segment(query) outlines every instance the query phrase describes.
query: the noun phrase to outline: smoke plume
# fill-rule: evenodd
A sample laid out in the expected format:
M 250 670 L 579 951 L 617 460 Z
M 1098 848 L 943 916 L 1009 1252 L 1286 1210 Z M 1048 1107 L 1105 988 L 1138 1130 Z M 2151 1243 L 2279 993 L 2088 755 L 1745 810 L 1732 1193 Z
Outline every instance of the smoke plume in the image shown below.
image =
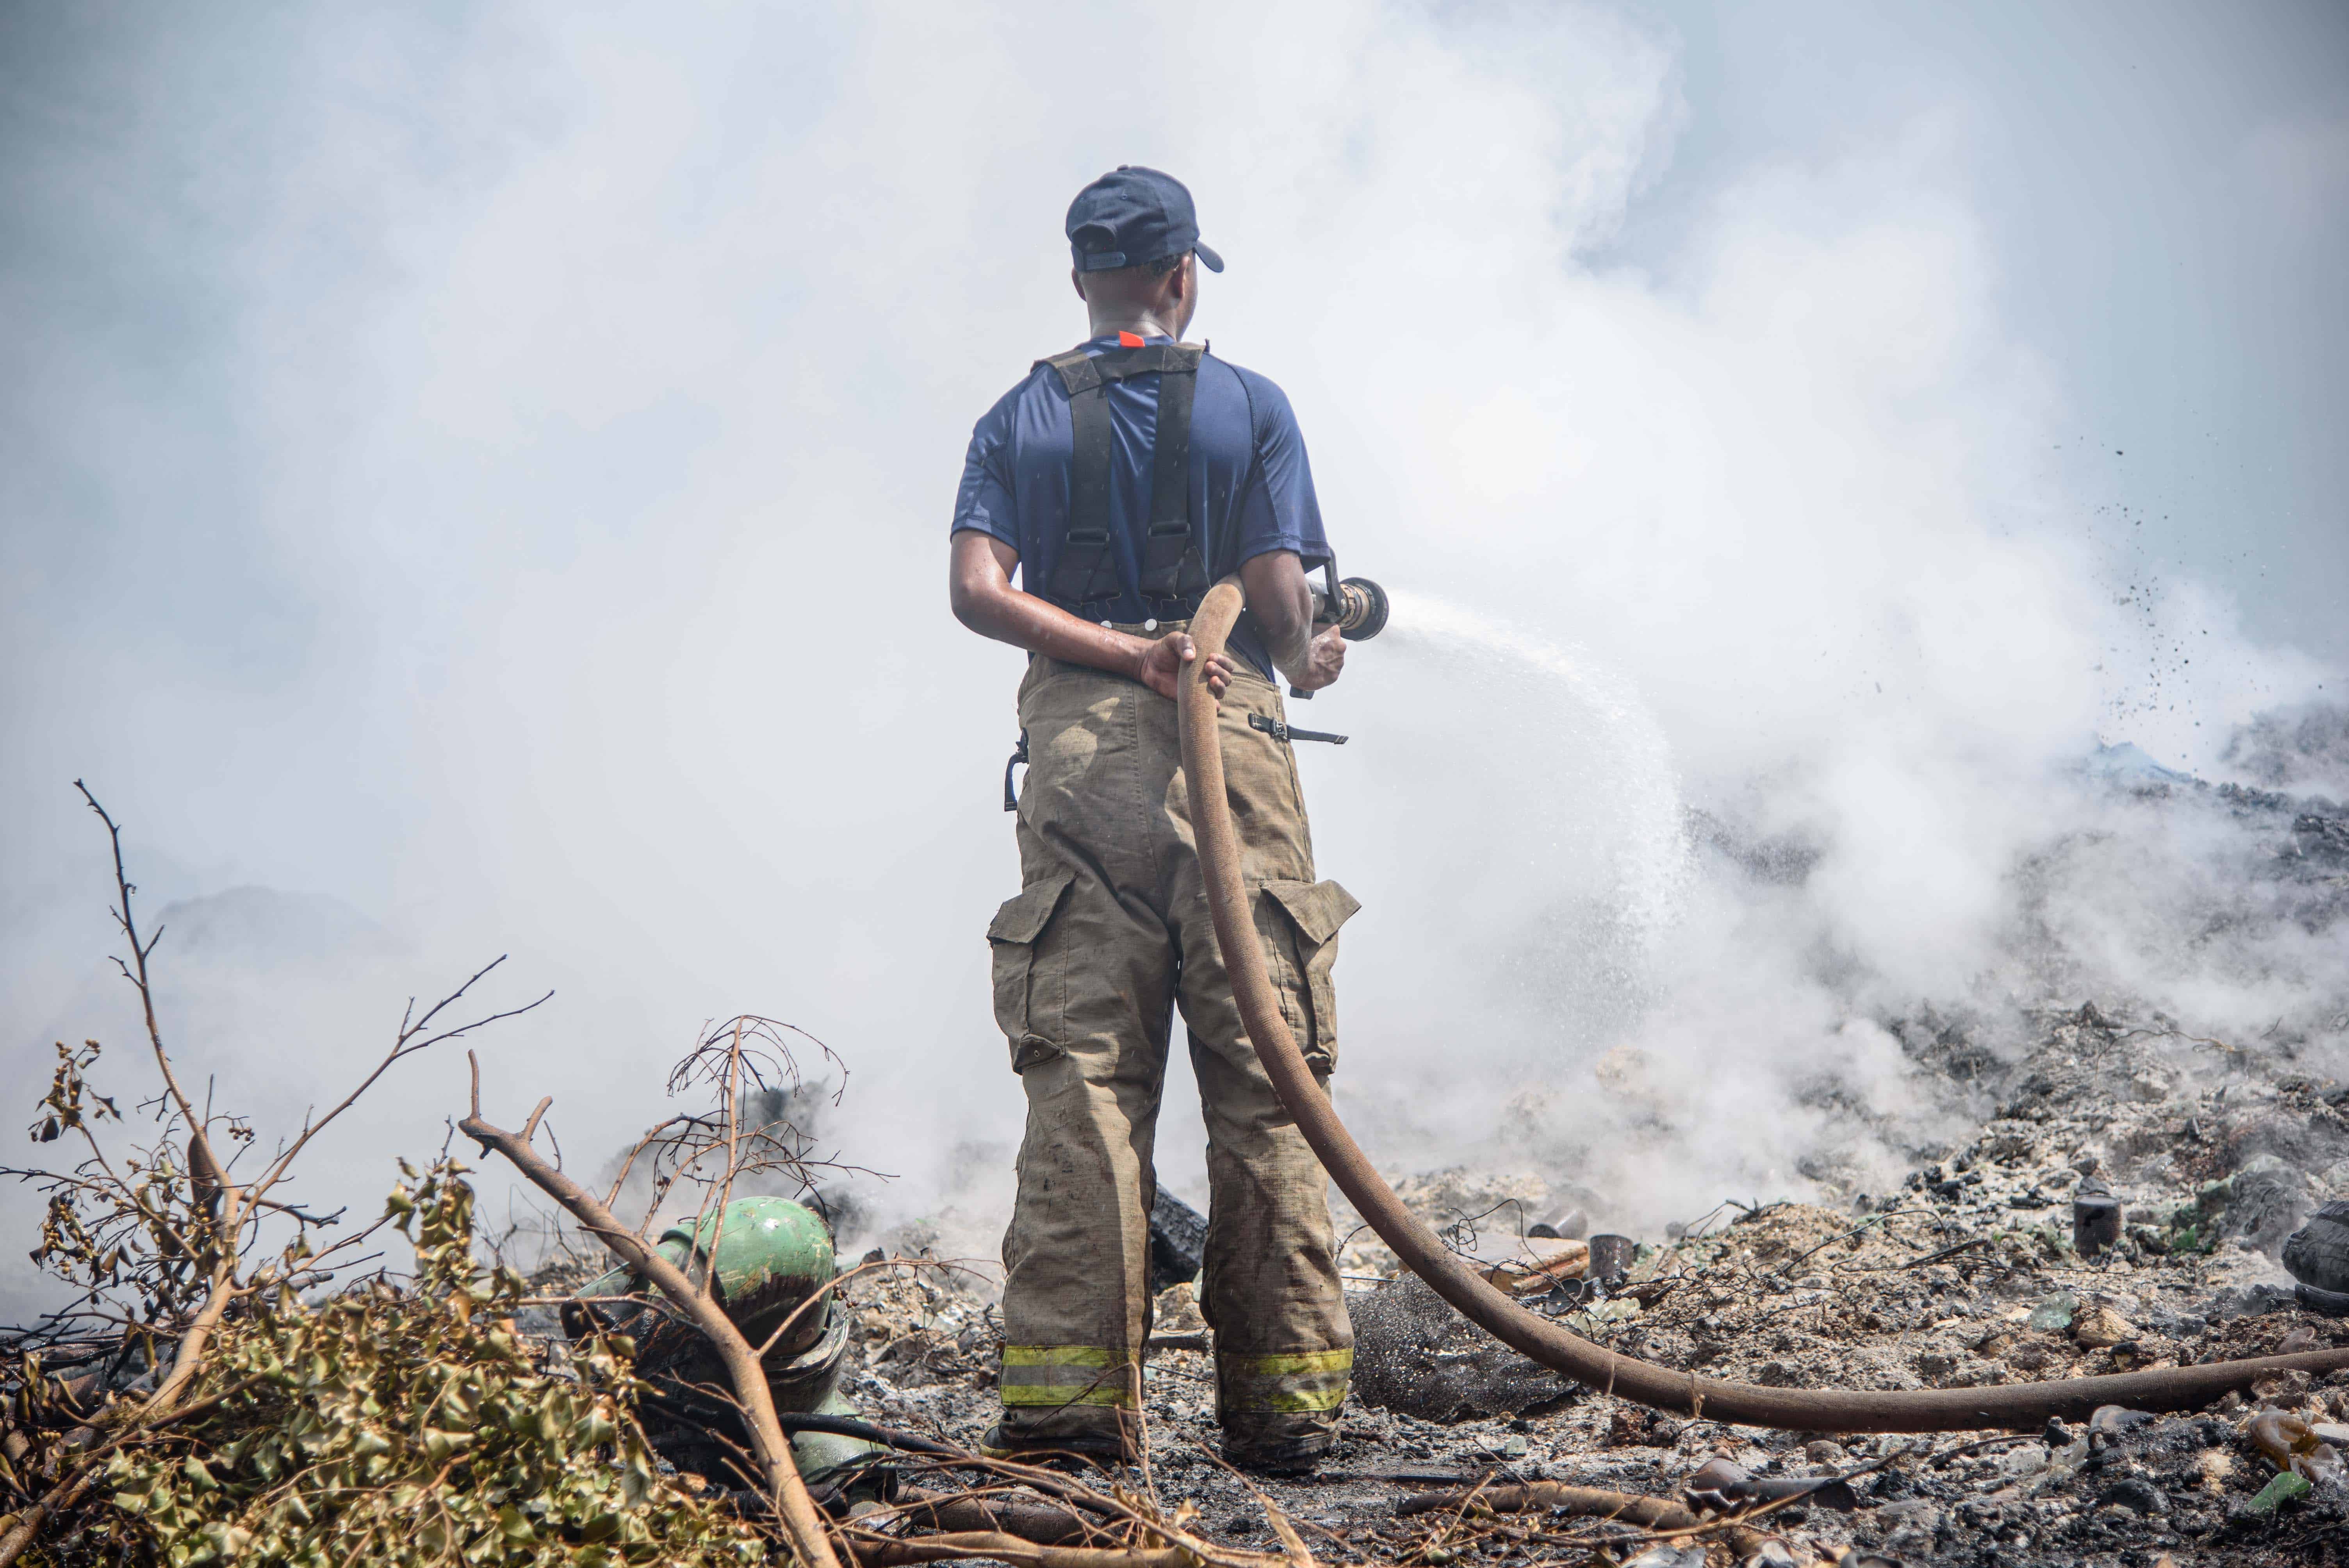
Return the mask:
M 1640 11 L 1315 4 L 1195 7 L 484 8 L 14 19 L 4 506 L 7 865 L 0 1009 L 18 1083 L 60 1038 L 136 1045 L 126 992 L 105 974 L 104 844 L 67 787 L 82 776 L 119 815 L 164 939 L 165 1028 L 217 1100 L 281 1126 L 357 1076 L 401 1014 L 502 952 L 492 1002 L 556 997 L 481 1043 L 492 1114 L 552 1091 L 564 1146 L 588 1162 L 661 1115 L 660 1081 L 707 1018 L 755 1011 L 806 1026 L 855 1069 L 826 1139 L 898 1181 L 870 1201 L 879 1217 L 947 1214 L 964 1251 L 992 1246 L 1022 1103 L 988 1006 L 984 925 L 1018 875 L 997 793 L 1019 658 L 955 626 L 943 603 L 944 531 L 969 424 L 1030 362 L 1081 332 L 1058 225 L 1070 192 L 1120 161 L 1178 171 L 1227 260 L 1192 333 L 1284 385 L 1299 413 L 1340 561 L 1399 589 L 1394 624 L 1299 720 L 1356 739 L 1302 758 L 1320 866 L 1365 903 L 1343 938 L 1340 1104 L 1389 1167 L 1522 1160 L 1599 1194 L 1602 1223 L 1651 1226 L 1722 1196 L 1800 1192 L 1830 1167 L 1876 1181 L 1935 1128 L 1897 1028 L 1928 1005 L 1999 1018 L 2046 995 L 2123 990 L 2211 1032 L 2292 1024 L 2312 1053 L 2339 1052 L 2343 935 L 2263 907 L 2203 941 L 2242 849 L 2223 821 L 2180 825 L 2079 770 L 2103 740 L 2202 776 L 2304 789 L 2341 755 L 2320 661 L 2264 642 L 2224 593 L 2118 554 L 2049 452 L 2071 436 L 2063 375 L 2001 315 L 2002 256 L 1970 204 L 1963 123 L 1924 105 L 1899 137 L 1723 182 L 1655 269 L 1610 248 L 1671 165 L 1686 111 L 1675 36 Z M 308 1178 L 313 1199 L 370 1205 L 396 1154 L 435 1144 L 464 1087 L 454 1058 L 409 1063 Z M 1178 1068 L 1159 1163 L 1176 1190 L 1205 1195 Z

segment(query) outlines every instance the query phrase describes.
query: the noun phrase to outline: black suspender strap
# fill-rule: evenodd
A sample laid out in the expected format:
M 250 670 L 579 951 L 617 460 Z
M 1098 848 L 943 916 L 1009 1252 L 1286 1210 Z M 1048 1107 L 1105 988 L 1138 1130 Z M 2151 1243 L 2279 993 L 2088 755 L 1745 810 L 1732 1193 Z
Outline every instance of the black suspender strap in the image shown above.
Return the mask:
M 1049 360 L 1069 393 L 1072 436 L 1072 463 L 1068 528 L 1049 587 L 1050 596 L 1079 610 L 1115 598 L 1120 591 L 1110 532 L 1110 491 L 1113 438 L 1105 384 L 1093 358 L 1079 348 Z
M 1121 592 L 1110 531 L 1113 438 L 1106 383 L 1141 374 L 1162 373 L 1153 468 L 1151 517 L 1144 541 L 1138 592 L 1146 598 L 1173 599 L 1204 593 L 1208 582 L 1190 521 L 1188 448 L 1191 415 L 1201 349 L 1197 346 L 1161 345 L 1091 356 L 1080 348 L 1044 360 L 1059 376 L 1070 397 L 1072 458 L 1068 529 L 1046 595 L 1093 619 L 1092 609 L 1116 598 Z
M 1189 438 L 1199 349 L 1180 350 L 1188 354 L 1185 368 L 1162 376 L 1157 412 L 1150 521 L 1143 542 L 1138 590 L 1145 599 L 1163 600 L 1203 593 L 1208 585 L 1203 558 L 1193 534 L 1189 501 Z

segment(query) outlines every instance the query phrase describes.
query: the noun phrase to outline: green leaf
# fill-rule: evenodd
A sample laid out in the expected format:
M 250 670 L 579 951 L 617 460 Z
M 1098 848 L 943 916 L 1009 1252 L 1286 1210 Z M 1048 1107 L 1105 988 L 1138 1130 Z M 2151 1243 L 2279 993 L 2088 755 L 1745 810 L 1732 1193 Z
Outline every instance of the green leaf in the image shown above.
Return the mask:
M 2311 1482 L 2297 1473 L 2287 1470 L 2277 1473 L 2248 1504 L 2249 1511 L 2259 1514 L 2276 1512 L 2284 1503 L 2304 1497 L 2313 1490 Z
M 215 1522 L 205 1526 L 202 1533 L 216 1555 L 223 1560 L 233 1560 L 243 1554 L 253 1539 L 253 1532 L 238 1525 L 224 1522 Z
M 424 1432 L 424 1449 L 429 1460 L 437 1466 L 444 1463 L 453 1456 L 472 1447 L 475 1434 L 427 1427 Z

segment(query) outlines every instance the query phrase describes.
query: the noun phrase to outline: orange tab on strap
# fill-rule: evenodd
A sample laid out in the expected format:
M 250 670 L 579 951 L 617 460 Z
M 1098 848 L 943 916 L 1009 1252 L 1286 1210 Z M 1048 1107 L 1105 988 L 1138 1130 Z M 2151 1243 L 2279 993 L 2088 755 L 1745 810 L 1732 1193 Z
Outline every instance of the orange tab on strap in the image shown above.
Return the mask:
M 1128 348 L 1138 348 L 1145 346 L 1145 340 L 1143 335 L 1128 331 L 1121 330 L 1118 335 L 1120 347 Z

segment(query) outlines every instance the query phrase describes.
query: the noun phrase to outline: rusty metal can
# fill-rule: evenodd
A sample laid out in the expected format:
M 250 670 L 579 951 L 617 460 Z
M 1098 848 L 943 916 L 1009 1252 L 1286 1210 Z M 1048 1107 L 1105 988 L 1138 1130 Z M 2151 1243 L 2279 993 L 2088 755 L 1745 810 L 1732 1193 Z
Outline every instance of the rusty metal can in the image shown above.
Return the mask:
M 1600 1233 L 1588 1237 L 1588 1262 L 1585 1276 L 1610 1288 L 1621 1283 L 1628 1274 L 1636 1256 L 1637 1243 L 1631 1237 L 1611 1233 Z
M 2117 1244 L 2122 1235 L 2124 1218 L 2122 1202 L 2100 1183 L 2091 1180 L 2082 1181 L 2073 1202 L 2073 1242 L 2082 1258 L 2093 1258 Z

